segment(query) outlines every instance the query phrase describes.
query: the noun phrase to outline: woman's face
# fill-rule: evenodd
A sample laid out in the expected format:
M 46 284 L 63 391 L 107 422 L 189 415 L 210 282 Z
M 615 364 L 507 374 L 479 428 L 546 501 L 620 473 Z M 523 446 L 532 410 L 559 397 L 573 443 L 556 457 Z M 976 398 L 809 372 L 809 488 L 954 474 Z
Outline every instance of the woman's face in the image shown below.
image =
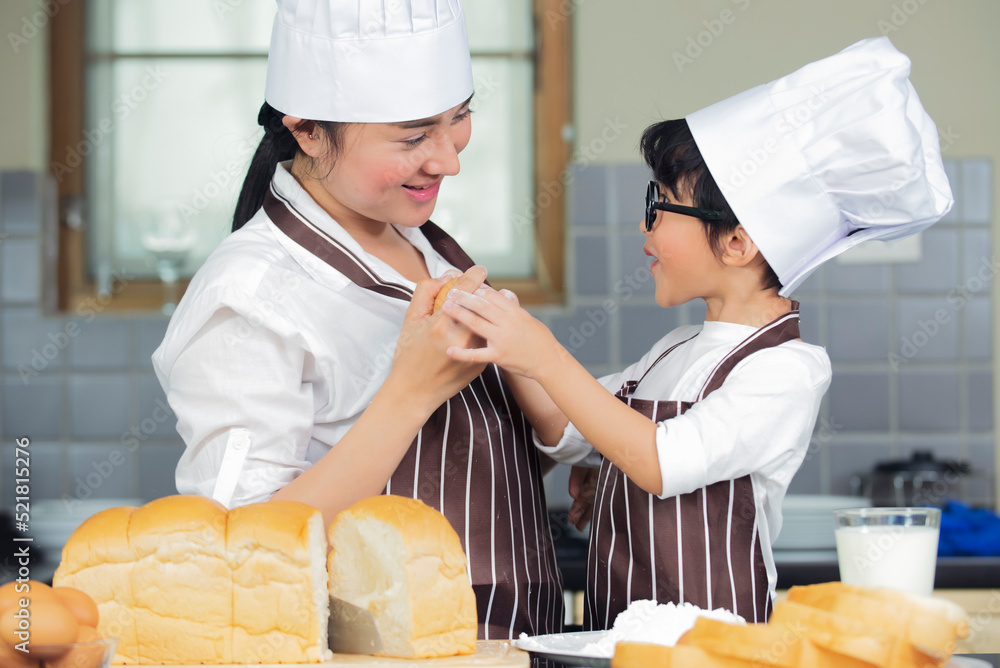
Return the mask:
M 388 223 L 416 227 L 430 219 L 444 176 L 458 174 L 460 167 L 458 155 L 467 145 L 471 137 L 470 99 L 434 117 L 409 122 L 352 124 L 345 128 L 341 152 L 337 156 L 331 170 L 319 163 L 315 172 L 326 175 L 321 179 L 324 187 L 333 198 L 331 215 L 342 224 Z

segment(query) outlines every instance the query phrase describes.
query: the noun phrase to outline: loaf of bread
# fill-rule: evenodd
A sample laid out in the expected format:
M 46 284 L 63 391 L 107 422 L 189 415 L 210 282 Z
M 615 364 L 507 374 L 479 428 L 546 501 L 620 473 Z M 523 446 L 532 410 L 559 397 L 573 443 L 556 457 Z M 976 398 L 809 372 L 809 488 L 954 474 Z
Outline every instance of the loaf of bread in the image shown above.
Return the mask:
M 313 663 L 322 661 L 330 656 L 327 637 L 329 609 L 326 564 L 327 545 L 322 513 L 306 504 L 287 501 L 271 501 L 236 508 L 230 511 L 227 533 L 227 553 L 233 581 L 233 663 Z
M 338 514 L 327 531 L 331 550 L 328 561 L 330 595 L 372 612 L 383 644 L 382 656 L 422 658 L 474 653 L 476 648 L 477 628 L 476 602 L 467 572 L 466 559 L 458 535 L 443 515 L 418 500 L 397 496 L 385 495 L 363 500 Z
M 129 543 L 135 557 L 131 578 L 132 602 L 135 613 L 140 664 L 176 663 L 191 664 L 211 659 L 213 663 L 232 663 L 233 586 L 232 575 L 226 555 L 227 510 L 219 503 L 201 496 L 170 496 L 153 501 L 137 509 L 132 515 L 128 530 Z
M 66 543 L 53 584 L 78 588 L 92 596 L 100 609 L 100 633 L 121 638 L 115 663 L 152 665 L 159 664 L 254 664 L 320 662 L 330 657 L 326 636 L 328 613 L 325 536 L 321 511 L 297 502 L 274 501 L 228 510 L 210 499 L 196 496 L 169 496 L 137 508 L 116 508 L 99 513 L 85 521 Z
M 954 604 L 936 599 L 911 596 L 891 590 L 854 587 L 837 582 L 791 589 L 786 600 L 777 604 L 768 623 L 735 626 L 702 617 L 678 642 L 676 647 L 618 642 L 612 668 L 664 667 L 673 668 L 749 668 L 755 666 L 772 666 L 786 668 L 941 668 L 948 663 L 957 640 L 968 635 L 968 616 Z
M 102 511 L 85 520 L 70 537 L 63 550 L 63 558 L 54 575 L 53 585 L 74 587 L 88 593 L 97 605 L 99 612 L 99 630 L 102 635 L 119 638 L 114 663 L 134 665 L 139 663 L 135 610 L 133 602 L 131 580 L 136 557 L 129 543 L 128 528 L 136 507 L 118 507 Z

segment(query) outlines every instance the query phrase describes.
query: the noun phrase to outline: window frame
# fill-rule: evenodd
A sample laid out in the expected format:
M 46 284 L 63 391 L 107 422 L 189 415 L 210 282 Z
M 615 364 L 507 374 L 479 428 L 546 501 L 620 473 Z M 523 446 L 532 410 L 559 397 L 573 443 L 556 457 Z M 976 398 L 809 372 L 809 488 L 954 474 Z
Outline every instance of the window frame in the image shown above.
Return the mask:
M 563 0 L 533 0 L 534 48 L 534 175 L 533 200 L 537 214 L 535 222 L 535 275 L 527 279 L 492 279 L 494 287 L 512 289 L 525 305 L 560 304 L 564 301 L 566 190 L 572 146 L 566 135 L 572 118 L 571 17 Z M 81 224 L 86 180 L 86 162 L 68 172 L 58 174 L 56 185 L 58 196 L 58 265 L 55 272 L 58 311 L 70 312 L 93 307 L 95 298 L 105 312 L 159 312 L 164 304 L 164 287 L 159 281 L 125 276 L 112 277 L 110 294 L 98 295 L 96 283 L 88 274 L 86 226 Z M 50 21 L 49 58 L 50 138 L 50 173 L 55 173 L 54 165 L 65 163 L 67 148 L 78 144 L 85 131 L 85 60 L 86 0 L 67 3 Z M 181 279 L 175 289 L 178 295 L 184 292 L 189 281 Z

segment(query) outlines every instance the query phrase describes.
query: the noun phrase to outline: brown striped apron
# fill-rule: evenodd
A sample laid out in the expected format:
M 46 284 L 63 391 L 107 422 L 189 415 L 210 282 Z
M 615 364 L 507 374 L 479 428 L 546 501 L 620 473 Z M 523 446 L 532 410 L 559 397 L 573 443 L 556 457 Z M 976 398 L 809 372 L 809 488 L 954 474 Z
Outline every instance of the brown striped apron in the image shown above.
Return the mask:
M 766 622 L 771 606 L 767 574 L 759 538 L 752 483 L 749 474 L 735 480 L 719 481 L 687 494 L 661 499 L 644 491 L 606 458 L 600 469 L 589 549 L 584 624 L 587 630 L 608 629 L 631 601 L 649 599 L 664 603 L 690 602 L 704 609 L 727 608 L 751 622 Z M 720 387 L 736 364 L 755 352 L 799 338 L 799 304 L 793 301 L 791 311 L 753 333 L 725 356 L 711 372 L 695 401 L 701 400 Z M 638 412 L 658 423 L 685 413 L 695 402 L 657 401 L 633 398 L 636 388 L 654 366 L 690 338 L 671 347 L 656 359 L 639 380 L 627 380 L 615 395 Z
M 384 492 L 419 499 L 443 513 L 458 533 L 465 551 L 479 617 L 479 637 L 485 639 L 516 638 L 522 632 L 532 635 L 555 633 L 562 631 L 564 601 L 561 576 L 557 567 L 543 488 L 539 457 L 532 440 L 531 429 L 497 367 L 491 364 L 469 385 L 437 409 L 422 428 L 386 486 Z M 362 259 L 314 225 L 307 224 L 304 215 L 271 188 L 262 207 L 278 229 L 359 286 L 390 298 L 410 301 L 413 292 L 405 285 L 383 281 Z M 449 235 L 429 221 L 420 228 L 432 247 L 447 261 L 464 272 L 475 264 Z

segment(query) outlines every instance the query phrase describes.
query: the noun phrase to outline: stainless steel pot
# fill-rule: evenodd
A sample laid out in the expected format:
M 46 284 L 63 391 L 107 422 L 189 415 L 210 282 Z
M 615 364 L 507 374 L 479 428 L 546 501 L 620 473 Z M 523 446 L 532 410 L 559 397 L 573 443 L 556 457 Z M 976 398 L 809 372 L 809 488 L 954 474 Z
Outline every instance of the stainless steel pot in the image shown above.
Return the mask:
M 965 493 L 964 481 L 971 473 L 968 462 L 935 459 L 932 451 L 914 451 L 910 459 L 878 462 L 871 473 L 856 475 L 852 481 L 855 492 L 867 496 L 875 507 L 943 506 L 948 499 L 962 499 Z

